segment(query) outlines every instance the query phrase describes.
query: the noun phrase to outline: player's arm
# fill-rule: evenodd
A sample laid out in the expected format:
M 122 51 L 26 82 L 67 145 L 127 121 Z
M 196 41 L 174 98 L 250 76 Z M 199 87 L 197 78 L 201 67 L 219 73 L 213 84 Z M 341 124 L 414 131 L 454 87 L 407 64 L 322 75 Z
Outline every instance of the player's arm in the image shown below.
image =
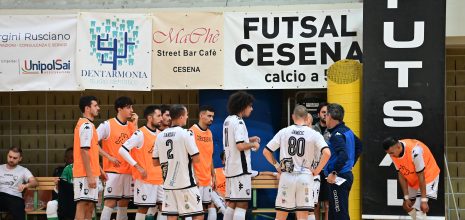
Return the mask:
M 325 166 L 329 160 L 331 156 L 331 153 L 329 148 L 327 147 L 323 147 L 321 151 L 321 156 L 320 161 L 318 165 L 313 172 L 314 177 L 315 176 L 318 175 Z
M 131 155 L 130 152 L 134 147 L 138 147 L 138 148 L 142 147 L 143 137 L 143 133 L 139 131 L 136 131 L 119 149 L 118 153 L 123 157 L 123 159 L 127 161 L 130 165 L 135 167 L 141 175 L 144 180 L 147 176 L 147 173 L 144 168 L 140 166 L 137 162 Z
M 83 163 L 87 178 L 89 188 L 96 188 L 96 183 L 95 179 L 92 174 L 92 171 L 90 165 L 90 161 L 89 150 L 91 146 L 91 142 L 93 134 L 92 130 L 92 126 L 88 123 L 83 123 L 80 128 L 80 150 L 81 158 Z
M 318 154 L 322 155 L 320 156 L 318 165 L 312 172 L 313 176 L 319 175 L 319 174 L 324 167 L 325 167 L 331 156 L 331 153 L 329 148 L 327 145 L 327 144 L 322 135 L 319 134 L 315 136 L 314 143 L 315 141 L 314 146 L 316 146 L 316 150 L 320 151 Z
M 239 151 L 243 151 L 251 149 L 255 150 L 259 148 L 259 142 L 256 141 L 260 138 L 254 137 L 250 138 L 245 134 L 247 134 L 245 124 L 244 126 L 243 122 L 239 122 L 238 124 L 235 124 L 234 129 L 234 139 L 236 143 L 236 146 Z
M 403 203 L 403 207 L 406 212 L 410 212 L 412 209 L 412 204 L 409 198 L 408 194 L 408 190 L 407 181 L 403 175 L 397 170 L 398 174 L 398 178 L 400 186 L 404 196 Z
M 156 142 L 154 144 L 153 148 L 152 157 L 153 165 L 156 166 L 160 166 L 159 153 L 159 149 L 161 148 L 157 147 L 162 143 L 159 143 L 160 138 L 157 138 Z
M 105 121 L 99 125 L 97 129 L 98 139 L 98 140 L 100 144 L 101 140 L 108 138 L 110 131 L 110 126 L 108 121 Z M 99 144 L 99 155 L 106 158 L 111 162 L 117 167 L 119 167 L 120 163 L 117 159 L 105 151 L 100 147 L 101 145 Z
M 278 172 L 281 172 L 279 163 L 278 163 L 274 157 L 273 152 L 274 151 L 272 151 L 267 147 L 263 150 L 263 154 L 266 159 L 269 163 L 275 167 Z
M 263 149 L 263 154 L 266 159 L 270 164 L 274 166 L 279 173 L 281 172 L 280 165 L 275 158 L 273 154 L 276 150 L 280 148 L 280 142 L 281 130 L 276 134 L 270 142 L 266 145 L 265 149 Z
M 258 149 L 259 147 L 259 143 L 257 142 L 252 142 L 248 143 L 244 142 L 237 142 L 236 145 L 239 151 L 243 151 L 248 150 L 254 148 L 254 149 Z
M 425 212 L 425 213 L 429 211 L 428 200 L 426 196 L 426 182 L 424 173 L 425 167 L 426 169 L 425 164 L 423 156 L 423 149 L 418 145 L 413 148 L 412 152 L 412 156 L 415 168 L 415 170 L 419 180 L 419 185 L 421 196 L 421 206 L 420 204 L 421 211 Z
M 214 170 L 214 165 L 212 160 L 211 169 L 212 185 L 213 190 L 216 186 L 216 174 Z

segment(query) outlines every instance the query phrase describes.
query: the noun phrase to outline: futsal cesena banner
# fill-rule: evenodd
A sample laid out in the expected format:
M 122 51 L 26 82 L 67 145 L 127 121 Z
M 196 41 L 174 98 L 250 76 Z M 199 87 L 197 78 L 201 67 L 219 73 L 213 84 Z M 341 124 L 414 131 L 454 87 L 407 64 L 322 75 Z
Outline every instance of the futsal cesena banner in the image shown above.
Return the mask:
M 445 219 L 444 192 L 445 182 L 443 177 L 446 172 L 444 168 L 444 136 L 445 38 L 445 0 L 385 0 L 381 1 L 364 1 L 364 54 L 363 109 L 363 140 L 364 148 L 362 164 L 362 182 L 363 204 L 362 219 L 411 219 L 403 209 L 403 194 L 397 179 L 397 173 L 391 160 L 382 147 L 382 141 L 389 136 L 402 139 L 418 139 L 428 146 L 441 170 L 438 188 L 437 200 L 432 199 L 428 202 L 429 206 L 428 219 Z M 415 172 L 401 166 L 399 172 Z
M 0 91 L 64 91 L 81 90 L 78 84 L 75 72 L 76 66 L 75 52 L 76 46 L 76 31 L 77 15 L 0 15 L 0 22 Z
M 85 89 L 116 90 L 151 91 L 151 62 L 152 48 L 151 41 L 152 19 L 150 14 L 87 13 L 80 13 L 77 31 L 78 32 L 77 53 L 78 63 L 77 74 L 82 84 Z
M 356 59 L 362 62 L 362 9 L 356 9 L 342 10 L 323 10 L 288 12 L 234 12 L 224 13 L 225 24 L 224 89 L 275 89 L 326 88 L 326 69 L 335 62 L 342 59 Z

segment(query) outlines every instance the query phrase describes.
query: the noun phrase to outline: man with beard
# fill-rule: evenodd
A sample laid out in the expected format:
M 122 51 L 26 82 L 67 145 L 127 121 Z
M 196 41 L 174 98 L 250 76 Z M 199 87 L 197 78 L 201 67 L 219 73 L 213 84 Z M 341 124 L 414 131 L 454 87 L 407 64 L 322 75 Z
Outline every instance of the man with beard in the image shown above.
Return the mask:
M 168 105 L 162 105 L 160 106 L 162 117 L 162 119 L 160 127 L 159 126 L 158 130 L 162 131 L 171 126 L 170 108 L 170 106 Z
M 94 210 L 95 204 L 98 200 L 97 180 L 100 175 L 106 180 L 106 176 L 99 163 L 99 154 L 98 135 L 93 122 L 94 118 L 98 115 L 99 108 L 96 97 L 92 96 L 84 96 L 80 98 L 79 107 L 83 115 L 77 122 L 74 132 L 73 158 L 74 162 L 73 168 L 74 186 L 74 200 L 77 202 L 75 220 L 91 219 Z
M 132 175 L 135 181 L 134 184 L 134 204 L 138 206 L 138 209 L 135 220 L 144 220 L 148 210 L 151 207 L 156 207 L 157 204 L 161 204 L 163 200 L 163 181 L 161 168 L 153 166 L 152 154 L 154 146 L 158 133 L 157 128 L 160 127 L 162 119 L 160 107 L 156 105 L 150 105 L 144 111 L 144 117 L 147 121 L 146 125 L 140 128 L 119 148 L 119 153 L 132 167 Z M 157 219 L 166 219 L 166 216 L 162 216 L 160 211 Z
M 7 164 L 0 165 L 0 211 L 6 211 L 10 212 L 15 220 L 25 220 L 25 209 L 24 200 L 22 197 L 22 193 L 25 189 L 30 188 L 36 187 L 38 184 L 31 172 L 26 168 L 19 165 L 22 159 L 22 152 L 21 148 L 17 147 L 11 147 L 8 152 L 7 157 Z
M 213 149 L 214 149 L 212 132 L 209 128 L 213 121 L 214 115 L 214 111 L 213 107 L 209 106 L 201 106 L 199 110 L 199 122 L 193 125 L 190 129 L 194 134 L 196 144 L 198 148 L 200 156 L 200 163 L 194 164 L 194 169 L 197 180 L 202 201 L 204 208 L 206 212 L 208 207 L 208 220 L 217 220 L 217 215 L 216 209 L 212 201 L 211 195 L 212 191 L 212 183 L 215 179 L 215 175 L 213 163 Z
M 321 211 L 320 207 L 320 203 L 323 203 L 324 211 L 325 209 L 324 216 L 324 220 L 328 220 L 329 204 L 328 195 L 327 197 L 328 191 L 328 187 L 326 177 L 324 176 L 324 172 L 321 172 L 319 176 L 315 177 L 315 181 L 318 182 L 315 186 L 314 193 L 315 192 L 319 192 L 314 194 L 317 197 L 314 199 L 318 200 L 315 205 L 314 211 L 314 215 L 310 213 L 308 220 L 315 220 L 313 219 L 319 220 Z M 311 128 L 323 135 L 326 142 L 328 142 L 329 138 L 329 133 L 327 129 L 325 117 L 326 116 L 328 103 L 327 102 L 323 102 L 318 105 L 317 111 L 319 121 Z M 318 153 L 316 160 L 318 163 L 319 159 L 319 155 Z M 316 189 L 318 186 L 318 191 Z M 316 166 L 319 164 L 315 164 Z
M 106 173 L 108 173 L 108 180 L 105 185 L 104 198 L 104 207 L 101 214 L 101 220 L 110 220 L 113 209 L 118 203 L 118 208 L 116 218 L 118 220 L 123 220 L 127 219 L 127 210 L 129 199 L 133 196 L 131 188 L 132 182 L 131 170 L 130 165 L 117 153 L 122 144 L 133 134 L 137 127 L 138 116 L 134 113 L 132 100 L 128 97 L 123 96 L 116 99 L 114 107 L 117 113 L 116 117 L 106 120 L 97 127 L 98 138 L 102 143 L 102 149 L 100 152 L 103 157 L 103 168 Z

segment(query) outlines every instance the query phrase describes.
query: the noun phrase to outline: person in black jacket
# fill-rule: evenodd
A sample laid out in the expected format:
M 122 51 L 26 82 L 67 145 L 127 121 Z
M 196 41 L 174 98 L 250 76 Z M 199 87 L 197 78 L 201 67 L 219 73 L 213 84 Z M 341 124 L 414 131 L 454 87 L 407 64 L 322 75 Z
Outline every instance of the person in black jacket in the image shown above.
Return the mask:
M 346 126 L 343 121 L 344 115 L 344 110 L 342 106 L 333 102 L 327 106 L 328 111 L 326 115 L 326 123 L 330 136 L 328 143 L 331 153 L 331 157 L 325 168 L 324 172 L 327 177 L 328 187 L 329 192 L 328 193 L 330 203 L 329 214 L 329 220 L 349 220 L 350 218 L 348 211 L 348 199 L 353 180 L 352 168 L 355 164 L 362 151 L 362 144 L 358 137 L 353 133 L 351 129 Z M 337 177 L 340 177 L 346 180 L 341 184 L 336 184 Z

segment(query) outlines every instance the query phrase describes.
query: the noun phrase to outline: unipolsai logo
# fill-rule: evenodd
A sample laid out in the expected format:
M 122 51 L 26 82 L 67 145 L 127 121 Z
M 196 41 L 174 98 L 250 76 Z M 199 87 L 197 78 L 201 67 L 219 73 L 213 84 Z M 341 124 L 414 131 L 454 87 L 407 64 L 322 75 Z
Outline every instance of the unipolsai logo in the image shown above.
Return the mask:
M 49 62 L 40 61 L 26 60 L 25 60 L 21 63 L 20 72 L 23 74 L 48 74 L 67 73 L 71 73 L 71 61 L 69 60 L 55 59 Z
M 90 46 L 91 48 L 90 55 L 96 57 L 101 65 L 107 64 L 112 65 L 112 69 L 115 70 L 124 64 L 130 65 L 134 65 L 135 58 L 134 54 L 139 44 L 139 26 L 135 26 L 135 21 L 130 19 L 124 19 L 116 18 L 114 19 L 107 19 L 103 22 L 94 20 L 90 20 L 90 33 L 91 37 Z

